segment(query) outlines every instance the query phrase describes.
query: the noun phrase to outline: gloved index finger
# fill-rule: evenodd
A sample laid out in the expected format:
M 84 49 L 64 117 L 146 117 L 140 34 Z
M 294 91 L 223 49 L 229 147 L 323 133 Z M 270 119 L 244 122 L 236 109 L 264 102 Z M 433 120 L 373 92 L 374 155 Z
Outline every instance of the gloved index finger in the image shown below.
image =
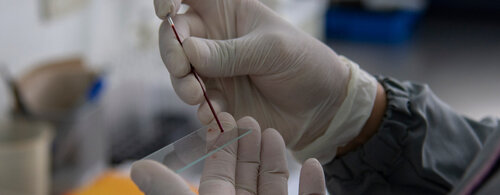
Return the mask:
M 260 127 L 256 120 L 250 117 L 245 117 L 237 121 L 238 128 L 243 129 L 251 129 L 252 132 L 238 141 L 238 146 L 236 174 L 236 190 L 237 194 L 257 194 L 257 186 L 259 170 L 260 160 L 260 156 L 261 136 Z
M 227 194 L 233 195 L 235 192 L 234 184 L 235 184 L 236 155 L 238 146 L 238 142 L 233 142 L 205 159 L 205 162 L 199 188 L 200 194 L 218 194 L 222 195 Z M 233 117 L 227 113 L 223 112 L 218 114 L 218 118 L 219 118 L 225 131 L 224 134 L 229 134 L 237 132 L 236 125 Z M 221 141 L 223 144 L 230 140 L 221 140 L 224 139 L 230 139 L 227 135 L 219 141 L 216 137 L 220 133 L 214 121 L 209 126 L 211 130 L 208 130 L 207 135 L 207 139 L 211 140 L 215 140 L 215 142 Z M 237 137 L 237 133 L 234 136 Z
M 306 160 L 302 166 L 300 173 L 299 186 L 299 194 L 313 194 L 322 195 L 326 194 L 326 190 L 325 181 L 323 170 L 321 165 L 318 160 L 312 158 L 307 160 Z
M 286 151 L 285 144 L 280 134 L 276 130 L 272 129 L 267 129 L 262 133 L 261 158 L 261 164 L 259 172 L 258 187 L 258 194 L 267 195 L 284 194 L 288 194 L 287 192 L 288 188 L 287 185 L 289 173 L 286 158 Z
M 171 74 L 177 77 L 182 77 L 189 73 L 190 69 L 189 62 L 179 41 L 171 25 L 168 21 L 164 21 L 161 26 L 159 34 L 160 54 L 164 63 Z M 174 18 L 170 17 L 171 21 L 175 24 L 175 28 L 181 42 L 186 38 L 192 36 L 204 36 L 205 32 L 203 23 L 199 17 L 192 11 L 185 14 L 180 14 Z

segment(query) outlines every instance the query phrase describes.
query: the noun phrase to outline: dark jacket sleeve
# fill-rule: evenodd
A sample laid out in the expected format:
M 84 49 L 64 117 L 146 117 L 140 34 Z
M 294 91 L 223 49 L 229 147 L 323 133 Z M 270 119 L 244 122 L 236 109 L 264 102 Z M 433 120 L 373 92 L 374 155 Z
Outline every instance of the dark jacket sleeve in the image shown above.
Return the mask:
M 391 78 L 377 77 L 378 81 L 382 84 L 386 91 L 388 106 L 382 123 L 377 133 L 362 146 L 351 152 L 339 157 L 324 165 L 324 170 L 328 189 L 331 194 L 444 194 L 450 192 L 453 187 L 460 179 L 468 166 L 482 148 L 489 135 L 500 128 L 498 119 L 488 118 L 478 122 L 467 118 L 457 113 L 435 96 L 428 86 L 406 82 L 401 82 Z

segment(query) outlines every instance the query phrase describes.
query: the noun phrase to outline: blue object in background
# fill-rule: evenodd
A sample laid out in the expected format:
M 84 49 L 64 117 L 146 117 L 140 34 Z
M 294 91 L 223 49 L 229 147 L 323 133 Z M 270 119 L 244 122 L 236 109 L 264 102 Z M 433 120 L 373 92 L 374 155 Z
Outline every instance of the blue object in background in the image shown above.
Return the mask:
M 92 102 L 96 100 L 98 98 L 102 91 L 104 86 L 104 80 L 102 75 L 96 79 L 92 84 L 89 91 L 88 90 L 87 97 L 87 101 Z
M 418 11 L 402 11 L 380 12 L 376 12 L 358 9 L 334 7 L 329 9 L 326 14 L 325 24 L 326 36 L 328 38 L 342 39 L 349 40 L 371 42 L 389 43 L 390 44 L 402 43 L 410 38 L 416 22 L 422 13 Z

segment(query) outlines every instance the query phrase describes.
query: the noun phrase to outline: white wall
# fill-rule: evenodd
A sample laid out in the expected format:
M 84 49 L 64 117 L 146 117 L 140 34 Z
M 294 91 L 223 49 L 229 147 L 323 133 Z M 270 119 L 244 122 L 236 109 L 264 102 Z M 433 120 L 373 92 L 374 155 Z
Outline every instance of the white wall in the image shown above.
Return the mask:
M 0 0 L 0 65 L 5 64 L 14 76 L 19 76 L 27 71 L 32 67 L 49 60 L 74 56 L 82 56 L 88 64 L 95 68 L 110 70 L 118 74 L 113 74 L 112 79 L 116 83 L 123 79 L 143 79 L 150 83 L 160 80 L 169 86 L 169 78 L 159 56 L 157 41 L 157 30 L 161 21 L 155 17 L 152 1 L 130 0 L 88 0 L 83 8 L 49 21 L 42 19 L 40 6 L 41 0 Z M 5 113 L 9 100 L 4 83 L 0 81 L 0 113 Z
M 82 25 L 85 18 L 82 9 L 77 13 L 52 21 L 43 21 L 40 16 L 41 14 L 38 5 L 41 0 L 0 0 L 0 25 L 2 29 L 0 32 L 0 62 L 7 64 L 11 70 L 16 75 L 25 70 L 30 66 L 52 57 L 57 57 L 69 55 L 73 55 L 83 52 L 83 40 L 80 38 L 84 36 L 84 26 Z
M 79 38 L 82 37 L 84 32 L 82 24 L 84 19 L 82 11 L 64 18 L 50 22 L 41 20 L 38 4 L 41 0 L 0 0 L 0 64 L 7 65 L 12 74 L 18 75 L 25 71 L 30 67 L 41 61 L 55 57 L 79 54 L 83 49 L 83 40 Z M 6 88 L 3 82 L 0 85 L 0 113 L 3 113 L 6 109 L 10 97 L 6 97 Z

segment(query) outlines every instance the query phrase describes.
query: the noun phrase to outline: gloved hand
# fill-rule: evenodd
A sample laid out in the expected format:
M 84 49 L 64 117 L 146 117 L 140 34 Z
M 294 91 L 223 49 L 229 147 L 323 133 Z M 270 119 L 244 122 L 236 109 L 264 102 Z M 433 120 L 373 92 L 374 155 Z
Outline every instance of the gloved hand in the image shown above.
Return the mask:
M 201 104 L 198 111 L 198 117 L 205 125 L 214 119 L 203 97 L 202 92 L 195 78 L 191 73 L 190 63 L 201 76 L 216 112 L 226 111 L 238 118 L 247 115 L 254 116 L 264 128 L 273 127 L 278 129 L 288 147 L 295 151 L 299 159 L 304 160 L 310 157 L 319 157 L 322 162 L 330 161 L 335 155 L 336 147 L 343 145 L 356 136 L 369 116 L 373 103 L 377 86 L 375 79 L 359 69 L 357 65 L 342 57 L 337 56 L 335 52 L 319 41 L 294 27 L 256 0 L 184 0 L 191 8 L 184 14 L 176 15 L 173 19 L 180 38 L 183 42 L 183 47 L 178 43 L 170 26 L 165 21 L 160 28 L 160 49 L 162 59 L 170 73 L 174 89 L 180 98 L 190 105 Z M 155 11 L 160 18 L 165 18 L 167 14 L 174 16 L 180 5 L 180 0 L 155 0 Z
M 199 194 L 203 195 L 212 194 L 287 194 L 287 186 L 288 172 L 286 158 L 285 154 L 286 150 L 283 140 L 277 131 L 273 129 L 268 129 L 261 133 L 259 125 L 252 117 L 244 117 L 237 122 L 238 128 L 249 128 L 254 130 L 248 135 L 233 144 L 226 147 L 206 159 L 200 183 Z M 180 176 L 161 164 L 154 161 L 145 160 L 134 163 L 131 174 L 133 180 L 139 187 L 144 192 L 148 195 L 163 195 L 167 194 L 182 195 L 194 194 Z M 301 171 L 299 188 L 300 194 L 325 194 L 325 183 L 322 168 L 318 161 L 314 159 L 309 159 L 304 164 Z M 236 123 L 228 113 L 222 113 L 218 115 L 221 119 L 226 128 Z

